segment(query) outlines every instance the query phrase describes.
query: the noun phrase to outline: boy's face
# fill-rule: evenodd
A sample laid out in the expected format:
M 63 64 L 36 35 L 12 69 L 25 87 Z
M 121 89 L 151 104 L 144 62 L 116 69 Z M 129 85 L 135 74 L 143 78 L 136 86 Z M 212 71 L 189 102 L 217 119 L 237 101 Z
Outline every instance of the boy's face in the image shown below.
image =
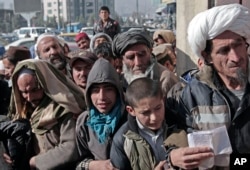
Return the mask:
M 73 64 L 72 69 L 72 73 L 73 79 L 76 84 L 83 89 L 85 89 L 86 88 L 87 80 L 88 75 L 91 69 L 93 64 L 91 64 L 80 59 L 77 59 Z
M 90 95 L 92 103 L 97 110 L 101 113 L 105 114 L 110 112 L 114 106 L 116 102 L 117 94 L 116 90 L 114 86 L 108 83 L 105 83 L 101 84 L 94 84 L 91 88 L 91 95 Z
M 99 15 L 100 18 L 105 21 L 109 18 L 109 12 L 105 10 L 100 10 Z
M 136 107 L 132 108 L 131 106 L 127 106 L 126 108 L 129 113 L 133 116 L 136 116 L 142 125 L 152 130 L 156 130 L 160 129 L 164 120 L 165 116 L 165 111 L 163 99 L 160 97 L 149 97 L 151 98 L 146 98 L 142 99 L 138 102 Z

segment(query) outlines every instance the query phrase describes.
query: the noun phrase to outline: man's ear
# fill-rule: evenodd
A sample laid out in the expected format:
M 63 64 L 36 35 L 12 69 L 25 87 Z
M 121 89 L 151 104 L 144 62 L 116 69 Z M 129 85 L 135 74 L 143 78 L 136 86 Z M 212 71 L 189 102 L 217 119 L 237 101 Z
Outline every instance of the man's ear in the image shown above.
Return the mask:
M 130 115 L 135 116 L 134 110 L 131 106 L 127 105 L 126 108 L 127 111 Z
M 209 54 L 206 53 L 208 52 L 202 51 L 201 54 L 204 60 L 204 63 L 209 64 L 213 64 L 211 57 Z

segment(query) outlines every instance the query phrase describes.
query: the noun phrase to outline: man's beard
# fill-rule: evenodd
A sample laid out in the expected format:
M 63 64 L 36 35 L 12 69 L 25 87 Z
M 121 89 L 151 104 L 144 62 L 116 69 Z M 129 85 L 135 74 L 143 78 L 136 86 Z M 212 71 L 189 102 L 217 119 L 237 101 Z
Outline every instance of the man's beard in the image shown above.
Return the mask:
M 245 86 L 248 80 L 248 76 L 249 76 L 248 72 L 241 68 L 240 68 L 236 71 L 236 75 L 238 76 L 234 77 L 229 77 L 230 81 L 231 82 L 237 84 L 241 84 L 239 85 Z M 248 69 L 250 69 L 249 67 Z
M 65 68 L 67 63 L 66 60 L 66 56 L 62 55 L 63 54 L 59 54 L 55 56 L 54 55 L 50 56 L 50 58 L 48 60 L 53 66 L 60 70 L 66 69 Z M 54 61 L 54 59 L 58 60 L 59 61 Z M 58 58 L 59 56 L 59 60 L 55 58 Z
M 149 64 L 145 72 L 144 73 L 134 74 L 133 75 L 133 70 L 131 68 L 127 67 L 127 65 L 123 63 L 123 68 L 122 66 L 124 77 L 129 85 L 133 80 L 134 80 L 138 78 L 145 77 L 149 77 L 147 76 L 151 73 L 154 63 L 152 60 L 149 63 Z

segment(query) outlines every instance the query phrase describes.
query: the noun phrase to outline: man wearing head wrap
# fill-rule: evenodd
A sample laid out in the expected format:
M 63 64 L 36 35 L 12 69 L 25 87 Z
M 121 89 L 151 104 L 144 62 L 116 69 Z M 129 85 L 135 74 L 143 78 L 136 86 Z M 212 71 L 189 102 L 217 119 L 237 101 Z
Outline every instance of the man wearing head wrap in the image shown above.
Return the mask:
M 160 80 L 162 84 L 162 89 L 165 96 L 170 88 L 178 81 L 176 76 L 170 71 L 166 68 L 158 63 L 154 56 L 152 55 L 153 39 L 146 32 L 133 30 L 118 34 L 113 41 L 112 45 L 112 49 L 115 56 L 123 59 L 123 74 L 124 72 L 123 85 L 126 90 L 127 85 L 133 80 L 138 77 L 145 76 L 150 78 L 154 80 Z
M 38 38 L 35 47 L 36 53 L 39 59 L 45 60 L 49 62 L 58 69 L 62 71 L 63 73 L 71 78 L 71 75 L 68 69 L 67 57 L 66 57 L 64 49 L 64 45 L 65 45 L 63 41 L 59 39 L 56 35 L 48 33 L 43 33 L 45 34 L 41 34 Z
M 191 48 L 196 56 L 204 58 L 204 65 L 200 72 L 196 74 L 186 86 L 180 96 L 180 100 L 178 114 L 178 123 L 185 126 L 189 132 L 200 130 L 208 130 L 223 126 L 226 126 L 231 143 L 233 154 L 250 154 L 250 113 L 250 100 L 249 68 L 248 49 L 250 37 L 250 13 L 249 9 L 239 4 L 231 4 L 229 5 L 217 6 L 200 13 L 193 18 L 189 24 L 188 31 L 188 40 Z M 229 166 L 229 153 L 222 156 L 215 152 L 215 166 L 225 167 Z M 219 155 L 220 161 L 217 160 Z
M 158 30 L 156 30 L 153 35 L 153 39 L 155 43 L 156 46 L 160 44 L 166 44 L 164 43 L 171 44 L 173 48 L 175 48 L 176 40 L 174 32 L 172 30 L 168 30 L 160 29 Z
M 95 48 L 100 44 L 104 42 L 107 42 L 112 43 L 112 39 L 111 38 L 108 34 L 104 33 L 100 32 L 102 33 L 98 33 L 94 35 L 91 39 L 90 44 L 90 51 L 93 52 L 94 52 Z
M 29 161 L 31 168 L 40 169 L 73 169 L 78 158 L 75 140 L 75 129 L 76 117 L 85 110 L 85 102 L 84 97 L 80 89 L 70 80 L 48 62 L 41 60 L 30 59 L 25 61 L 20 62 L 16 67 L 12 77 L 13 85 L 12 92 L 16 109 L 16 114 L 14 119 L 28 119 L 30 122 L 33 134 L 33 144 L 35 155 Z

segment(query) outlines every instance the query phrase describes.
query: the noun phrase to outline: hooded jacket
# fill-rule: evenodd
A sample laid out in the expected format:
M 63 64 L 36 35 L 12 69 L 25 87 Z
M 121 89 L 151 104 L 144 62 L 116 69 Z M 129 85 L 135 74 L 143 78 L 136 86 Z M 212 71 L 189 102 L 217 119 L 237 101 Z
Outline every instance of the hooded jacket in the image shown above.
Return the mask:
M 95 63 L 89 73 L 87 83 L 85 96 L 87 104 L 88 110 L 86 111 L 78 117 L 76 130 L 77 140 L 78 151 L 82 160 L 90 159 L 99 160 L 105 160 L 109 158 L 109 153 L 112 140 L 114 134 L 119 127 L 126 121 L 126 117 L 124 103 L 124 97 L 120 83 L 118 74 L 110 63 L 106 59 L 100 58 Z M 90 90 L 92 85 L 98 83 L 109 83 L 113 85 L 116 89 L 118 94 L 117 97 L 119 97 L 122 105 L 120 110 L 121 116 L 119 122 L 116 127 L 114 133 L 112 133 L 104 143 L 100 143 L 97 136 L 91 127 L 87 126 L 86 123 L 88 119 L 91 119 L 90 114 L 90 109 L 93 105 L 91 101 L 90 94 Z

